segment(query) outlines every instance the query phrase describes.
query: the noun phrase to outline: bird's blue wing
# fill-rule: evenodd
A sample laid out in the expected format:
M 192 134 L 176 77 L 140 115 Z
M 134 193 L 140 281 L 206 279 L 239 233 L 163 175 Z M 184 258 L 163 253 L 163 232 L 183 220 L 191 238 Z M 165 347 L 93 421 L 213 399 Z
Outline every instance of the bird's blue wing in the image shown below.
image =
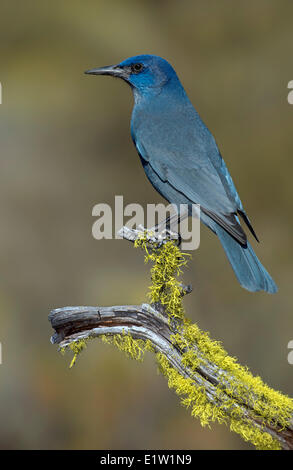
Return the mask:
M 201 210 L 218 223 L 242 244 L 246 244 L 246 236 L 235 216 L 239 209 L 243 211 L 241 202 L 229 173 L 210 132 L 204 136 L 191 136 L 187 139 L 180 136 L 178 147 L 178 131 L 174 129 L 176 146 L 172 143 L 174 134 L 170 133 L 164 135 L 168 137 L 162 138 L 162 132 L 156 139 L 158 127 L 152 127 L 152 131 L 149 136 L 149 128 L 144 127 L 143 132 L 133 132 L 133 139 L 140 155 L 151 167 L 161 180 L 169 184 L 193 203 L 201 204 Z M 191 141 L 190 137 L 194 137 Z

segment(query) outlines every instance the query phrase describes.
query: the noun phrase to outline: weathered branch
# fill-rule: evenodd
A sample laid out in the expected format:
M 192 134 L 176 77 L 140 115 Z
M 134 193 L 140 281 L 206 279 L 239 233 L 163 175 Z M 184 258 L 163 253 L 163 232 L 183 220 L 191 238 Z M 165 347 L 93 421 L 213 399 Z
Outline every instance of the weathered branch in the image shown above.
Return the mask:
M 183 334 L 180 321 L 170 321 L 164 306 L 157 304 L 151 305 L 146 303 L 141 305 L 135 305 L 104 307 L 66 307 L 53 310 L 48 317 L 55 332 L 51 339 L 52 343 L 57 343 L 61 349 L 79 341 L 100 337 L 104 335 L 129 335 L 135 340 L 151 341 L 154 352 L 163 355 L 169 363 L 183 378 L 188 379 L 198 388 L 204 391 L 209 403 L 216 407 L 220 407 L 231 420 L 236 418 L 244 421 L 254 428 L 269 434 L 273 439 L 277 441 L 282 449 L 293 450 L 293 418 L 284 426 L 282 420 L 278 421 L 278 416 L 271 419 L 264 419 L 260 411 L 259 397 L 257 397 L 257 391 L 250 390 L 246 383 L 241 383 L 241 379 L 212 360 L 199 346 L 196 341 L 189 345 L 188 351 L 193 353 L 197 358 L 196 367 L 192 367 L 185 357 L 186 349 L 174 341 L 174 335 Z M 126 239 L 133 241 L 140 236 L 141 232 L 122 229 Z M 188 287 L 184 287 L 185 294 L 192 290 Z M 245 392 L 241 395 L 239 391 L 239 384 Z M 151 239 L 147 241 L 151 243 L 155 240 Z
M 212 404 L 219 405 L 219 399 L 217 395 L 217 385 L 222 384 L 222 377 L 226 373 L 214 364 L 206 362 L 204 366 L 199 366 L 196 373 L 192 372 L 189 368 L 182 364 L 182 353 L 172 344 L 171 337 L 174 333 L 169 327 L 167 319 L 160 313 L 148 304 L 133 306 L 93 307 L 67 307 L 53 310 L 49 317 L 52 326 L 56 333 L 52 336 L 51 341 L 63 348 L 74 342 L 104 335 L 130 334 L 135 339 L 150 340 L 156 352 L 163 353 L 170 363 L 183 377 L 192 379 L 197 386 L 204 387 Z M 245 417 L 253 422 L 255 426 L 261 428 L 278 440 L 283 449 L 293 449 L 293 424 L 286 429 L 267 423 L 262 427 L 261 418 L 258 420 L 252 406 L 238 401 L 237 405 Z M 195 346 L 195 350 L 199 357 L 202 355 Z
M 159 226 L 149 230 L 141 226 L 138 226 L 138 229 L 131 229 L 125 226 L 118 231 L 118 235 L 126 240 L 133 242 L 137 240 L 142 236 L 146 237 L 147 242 L 151 244 L 155 244 L 159 243 L 164 244 L 171 240 L 178 242 L 180 238 L 179 234 L 170 230 L 166 229 L 166 228 L 159 232 Z

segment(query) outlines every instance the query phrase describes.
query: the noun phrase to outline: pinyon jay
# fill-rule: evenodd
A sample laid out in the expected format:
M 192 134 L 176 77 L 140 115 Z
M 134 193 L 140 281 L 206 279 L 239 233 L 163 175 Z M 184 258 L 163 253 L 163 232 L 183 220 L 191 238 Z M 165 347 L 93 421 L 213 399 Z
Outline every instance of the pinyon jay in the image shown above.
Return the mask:
M 84 73 L 98 75 L 109 75 L 123 79 L 131 86 L 134 97 L 134 104 L 131 122 L 131 134 L 146 174 L 153 186 L 166 200 L 175 205 L 184 204 L 200 204 L 200 220 L 217 235 L 240 284 L 249 291 L 264 291 L 275 294 L 277 286 L 269 274 L 261 264 L 253 250 L 239 221 L 239 215 L 257 240 L 257 237 L 246 214 L 234 184 L 214 138 L 191 103 L 175 71 L 167 61 L 155 55 L 139 55 L 125 60 L 119 64 L 89 70 Z

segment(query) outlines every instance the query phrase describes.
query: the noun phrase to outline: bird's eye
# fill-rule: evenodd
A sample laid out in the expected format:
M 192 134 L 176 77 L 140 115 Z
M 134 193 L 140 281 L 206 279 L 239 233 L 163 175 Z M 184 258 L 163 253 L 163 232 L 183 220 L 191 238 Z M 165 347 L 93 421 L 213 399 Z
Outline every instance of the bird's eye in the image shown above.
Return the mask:
M 143 65 L 140 63 L 136 63 L 131 65 L 131 69 L 133 73 L 137 73 L 141 72 L 142 68 L 143 70 Z

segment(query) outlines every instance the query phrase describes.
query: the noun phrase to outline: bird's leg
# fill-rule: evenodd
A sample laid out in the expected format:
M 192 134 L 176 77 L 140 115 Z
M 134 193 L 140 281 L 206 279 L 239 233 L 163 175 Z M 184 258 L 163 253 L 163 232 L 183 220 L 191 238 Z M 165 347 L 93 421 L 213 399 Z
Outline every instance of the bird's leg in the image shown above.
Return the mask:
M 159 239 L 160 238 L 164 239 L 168 238 L 172 240 L 176 239 L 176 242 L 177 246 L 180 246 L 182 242 L 182 238 L 180 232 L 176 232 L 171 230 L 171 226 L 176 222 L 177 226 L 177 228 L 180 223 L 180 221 L 182 217 L 182 214 L 181 214 L 175 213 L 177 214 L 170 215 L 162 222 L 159 223 L 150 229 L 150 231 L 155 233 Z

